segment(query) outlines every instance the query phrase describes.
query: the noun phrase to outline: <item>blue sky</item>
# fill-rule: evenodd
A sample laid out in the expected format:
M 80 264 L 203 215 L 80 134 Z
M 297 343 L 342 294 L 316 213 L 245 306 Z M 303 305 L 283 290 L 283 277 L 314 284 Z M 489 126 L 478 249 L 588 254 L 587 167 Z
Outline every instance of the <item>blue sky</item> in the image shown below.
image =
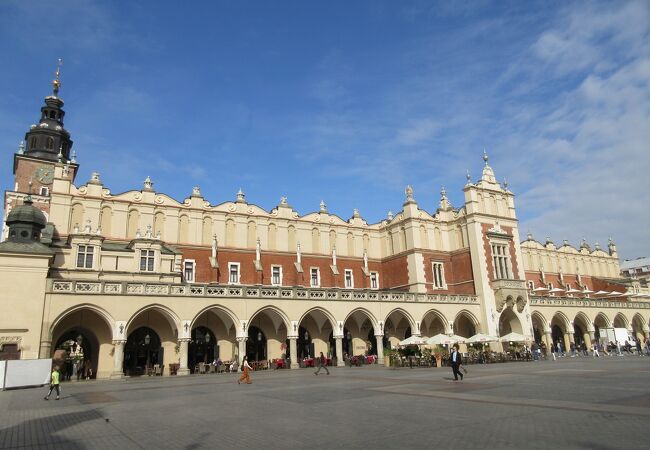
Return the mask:
M 249 201 L 270 211 L 283 195 L 301 215 L 316 210 L 322 198 L 330 211 L 347 219 L 356 207 L 370 224 L 402 208 L 405 185 L 412 184 L 420 208 L 435 212 L 444 185 L 454 206 L 461 205 L 466 169 L 475 180 L 480 174 L 484 147 L 499 180 L 506 177 L 516 199 L 523 237 L 529 230 L 536 238 L 605 244 L 612 235 L 624 259 L 650 255 L 649 223 L 650 115 L 650 4 L 646 2 L 461 2 L 389 1 L 273 2 L 197 1 L 187 5 L 169 1 L 118 2 L 97 0 L 27 1 L 0 1 L 0 46 L 3 56 L 0 107 L 0 183 L 4 189 L 12 188 L 11 158 L 29 125 L 37 120 L 44 95 L 49 95 L 56 59 L 63 57 L 61 97 L 66 101 L 66 128 L 71 132 L 81 168 L 76 184 L 84 184 L 95 169 L 113 193 L 140 188 L 145 177 L 151 175 L 155 189 L 182 201 L 196 184 L 213 205 L 233 199 L 241 186 Z

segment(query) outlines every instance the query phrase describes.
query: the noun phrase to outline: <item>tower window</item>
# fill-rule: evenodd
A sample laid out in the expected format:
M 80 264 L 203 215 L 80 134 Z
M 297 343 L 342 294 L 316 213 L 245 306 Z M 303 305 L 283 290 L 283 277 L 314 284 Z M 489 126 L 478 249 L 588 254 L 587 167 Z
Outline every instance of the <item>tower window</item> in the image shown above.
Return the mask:
M 444 266 L 442 262 L 432 262 L 433 278 L 433 284 L 434 288 L 441 289 L 446 288 L 444 272 Z
M 184 273 L 185 281 L 189 283 L 191 283 L 195 281 L 195 265 L 196 265 L 194 260 L 185 260 L 184 263 Z
M 378 289 L 379 287 L 379 276 L 378 272 L 371 272 L 370 275 L 370 288 L 373 289 Z
M 49 195 L 49 191 L 48 187 L 43 187 L 45 186 L 41 187 L 40 188 L 40 195 L 43 196 L 47 196 Z
M 282 281 L 282 267 L 280 266 L 272 266 L 272 285 L 278 286 L 281 285 Z
M 46 143 L 46 148 L 49 149 L 53 149 L 54 145 L 54 141 L 53 138 L 49 137 L 48 136 Z
M 310 271 L 310 283 L 311 287 L 319 287 L 320 285 L 320 276 L 319 269 L 317 268 L 311 268 Z
M 240 284 L 240 264 L 238 263 L 229 263 L 229 284 Z
M 32 149 L 36 148 L 37 144 L 37 138 L 35 137 L 31 137 L 30 140 L 30 149 Z
M 495 279 L 510 279 L 509 261 L 507 249 L 507 246 L 503 244 L 492 244 L 492 254 L 493 258 L 494 270 Z
M 153 272 L 154 270 L 154 262 L 155 254 L 154 250 L 140 250 L 140 271 L 144 271 Z
M 49 119 L 55 119 L 56 115 L 55 111 L 50 111 L 49 117 L 51 118 Z
M 345 287 L 348 288 L 352 288 L 354 287 L 353 274 L 352 270 L 346 269 L 344 275 L 345 283 Z
M 93 269 L 93 265 L 94 247 L 87 245 L 79 245 L 77 255 L 77 268 Z

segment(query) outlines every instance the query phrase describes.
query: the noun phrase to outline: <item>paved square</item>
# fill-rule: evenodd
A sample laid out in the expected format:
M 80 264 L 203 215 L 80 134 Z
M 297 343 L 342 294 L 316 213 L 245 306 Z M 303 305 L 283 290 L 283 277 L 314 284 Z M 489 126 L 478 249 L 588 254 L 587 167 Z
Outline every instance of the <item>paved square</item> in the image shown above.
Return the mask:
M 463 382 L 452 382 L 451 369 L 388 369 L 377 366 L 332 369 L 332 375 L 314 376 L 310 369 L 254 372 L 252 385 L 237 385 L 235 374 L 213 374 L 184 377 L 146 378 L 112 381 L 98 381 L 63 384 L 61 401 L 43 401 L 46 388 L 0 392 L 0 448 L 121 449 L 139 448 L 148 449 L 248 448 L 281 449 L 396 449 L 400 448 L 517 449 L 577 448 L 594 449 L 648 449 L 650 410 L 650 357 L 607 357 L 594 360 L 590 358 L 565 358 L 555 361 L 468 366 L 469 373 Z

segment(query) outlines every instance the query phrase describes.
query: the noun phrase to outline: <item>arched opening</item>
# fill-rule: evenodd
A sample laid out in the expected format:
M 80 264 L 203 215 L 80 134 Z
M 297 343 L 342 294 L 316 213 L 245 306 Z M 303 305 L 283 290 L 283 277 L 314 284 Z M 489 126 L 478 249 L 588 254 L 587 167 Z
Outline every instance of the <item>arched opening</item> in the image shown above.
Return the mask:
M 262 361 L 267 359 L 267 339 L 261 328 L 254 326 L 250 326 L 248 329 L 248 338 L 246 342 L 246 355 L 249 361 Z
M 211 363 L 219 357 L 217 350 L 218 349 L 217 342 L 215 335 L 207 326 L 198 326 L 191 331 L 191 339 L 188 348 L 188 366 L 192 372 L 196 372 L 196 368 L 199 363 Z
M 161 305 L 151 305 L 136 314 L 129 322 L 127 326 L 127 341 L 124 347 L 124 360 L 123 365 L 124 373 L 128 376 L 139 376 L 145 374 L 151 374 L 158 364 L 162 370 L 168 373 L 170 364 L 178 363 L 178 332 L 177 327 L 178 319 L 173 312 Z
M 600 342 L 601 337 L 600 328 L 607 328 L 611 327 L 611 323 L 608 317 L 603 313 L 599 313 L 594 320 L 594 332 L 596 341 Z
M 344 337 L 344 346 L 348 349 L 343 351 L 350 357 L 355 356 L 368 355 L 372 348 L 377 348 L 376 339 L 373 332 L 372 339 L 368 339 L 370 333 L 374 330 L 373 321 L 369 314 L 363 310 L 355 310 L 346 319 L 344 327 L 347 331 Z M 345 341 L 347 341 L 347 346 L 345 346 Z
M 154 365 L 158 364 L 163 365 L 164 350 L 161 345 L 161 340 L 157 333 L 151 328 L 146 326 L 141 326 L 129 334 L 124 350 L 124 373 L 128 376 L 138 376 L 147 374 Z
M 105 318 L 95 311 L 88 308 L 81 308 L 66 315 L 57 321 L 52 331 L 52 357 L 55 364 L 59 365 L 62 378 L 68 380 L 74 378 L 82 379 L 100 377 L 108 377 L 112 370 L 113 359 L 111 353 L 112 347 L 112 331 L 108 325 Z
M 440 311 L 432 310 L 427 312 L 422 319 L 420 327 L 422 337 L 432 337 L 438 334 L 446 334 L 446 325 L 447 321 Z
M 457 335 L 467 338 L 471 337 L 477 333 L 476 320 L 466 312 L 460 312 L 457 316 L 454 322 L 453 332 Z
M 523 330 L 519 319 L 511 307 L 509 307 L 504 309 L 500 316 L 499 321 L 499 335 L 504 336 L 512 332 L 516 333 L 523 334 Z
M 398 346 L 400 341 L 404 340 L 412 335 L 411 326 L 411 322 L 404 311 L 399 309 L 393 311 L 386 317 L 384 325 L 384 335 L 390 348 Z
M 617 328 L 628 328 L 628 321 L 626 317 L 621 313 L 619 313 L 615 316 L 614 321 L 614 327 Z
M 533 312 L 531 318 L 533 329 L 534 340 L 540 345 L 545 334 L 546 326 L 546 321 L 542 315 L 537 312 Z
M 287 338 L 288 334 L 286 326 L 287 320 L 283 313 L 273 307 L 266 307 L 253 315 L 248 324 L 248 338 L 246 342 L 246 353 L 250 361 L 265 361 L 277 359 L 281 359 L 283 354 L 288 357 L 287 352 L 289 348 L 289 343 Z
M 298 335 L 299 342 L 298 347 L 299 353 L 302 349 L 303 358 L 308 356 L 311 357 L 318 356 L 321 352 L 328 357 L 337 357 L 336 350 L 336 344 L 333 335 L 333 327 L 334 319 L 329 314 L 320 308 L 316 308 L 307 312 L 301 319 L 299 324 L 300 328 Z M 345 338 L 342 343 L 345 348 Z
M 633 316 L 632 325 L 633 335 L 637 343 L 638 342 L 643 343 L 645 340 L 644 324 L 645 322 L 642 316 L 638 313 Z

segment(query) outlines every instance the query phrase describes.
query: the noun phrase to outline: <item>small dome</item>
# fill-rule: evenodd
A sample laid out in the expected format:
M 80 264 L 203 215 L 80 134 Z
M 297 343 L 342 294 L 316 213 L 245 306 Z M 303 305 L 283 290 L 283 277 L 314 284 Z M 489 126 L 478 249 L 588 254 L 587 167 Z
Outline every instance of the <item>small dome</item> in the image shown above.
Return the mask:
M 43 212 L 39 209 L 33 206 L 31 200 L 26 200 L 24 204 L 13 208 L 7 217 L 6 222 L 9 226 L 16 223 L 31 224 L 36 224 L 43 228 L 47 225 L 47 220 Z

